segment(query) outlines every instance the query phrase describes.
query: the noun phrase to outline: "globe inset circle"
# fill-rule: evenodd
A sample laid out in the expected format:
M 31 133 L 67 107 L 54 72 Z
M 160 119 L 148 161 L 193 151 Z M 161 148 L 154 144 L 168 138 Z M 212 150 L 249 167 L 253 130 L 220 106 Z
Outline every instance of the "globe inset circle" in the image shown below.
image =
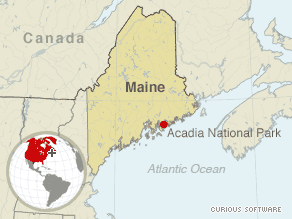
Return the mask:
M 36 210 L 47 211 L 57 210 L 70 204 L 80 193 L 85 181 L 86 173 L 86 164 L 82 153 L 76 144 L 66 137 L 62 135 L 57 135 L 57 133 L 47 132 L 46 133 L 42 132 L 29 136 L 19 143 L 12 152 L 8 161 L 7 170 L 7 176 L 10 187 L 15 196 L 17 196 L 22 203 Z

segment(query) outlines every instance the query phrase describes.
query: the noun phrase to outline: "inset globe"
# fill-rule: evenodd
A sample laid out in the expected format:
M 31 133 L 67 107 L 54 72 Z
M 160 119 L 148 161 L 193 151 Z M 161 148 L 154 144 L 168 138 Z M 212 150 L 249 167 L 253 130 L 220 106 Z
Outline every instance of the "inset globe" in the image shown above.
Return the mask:
M 79 192 L 84 182 L 86 174 L 85 166 L 83 156 L 81 152 L 76 145 L 74 146 L 72 141 L 64 139 L 56 135 L 41 133 L 22 142 L 11 154 L 8 165 L 7 173 L 10 186 L 13 191 L 21 200 L 23 202 L 33 208 L 41 210 L 49 210 L 58 209 L 70 203 Z

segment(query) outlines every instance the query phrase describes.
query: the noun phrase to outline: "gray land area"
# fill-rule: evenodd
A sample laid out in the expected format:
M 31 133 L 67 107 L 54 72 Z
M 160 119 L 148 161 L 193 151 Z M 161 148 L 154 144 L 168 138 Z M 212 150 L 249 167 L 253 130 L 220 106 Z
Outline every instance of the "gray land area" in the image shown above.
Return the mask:
M 68 146 L 70 146 L 73 152 L 74 153 L 75 153 L 77 167 L 80 172 L 82 172 L 84 169 L 82 158 L 80 154 L 74 146 L 69 143 L 71 142 L 66 142 Z
M 39 171 L 39 166 L 38 168 L 34 168 L 34 166 L 33 162 L 27 159 L 26 160 L 27 164 L 28 164 L 30 169 L 38 173 L 42 176 L 43 176 L 41 173 L 41 171 Z
M 49 198 L 47 203 L 47 207 L 49 207 L 51 204 L 52 203 L 57 200 L 65 193 L 66 193 L 71 183 L 63 180 L 61 177 L 57 177 L 56 175 L 48 174 L 45 176 L 45 180 L 43 181 L 43 185 L 48 192 L 50 193 Z
M 80 154 L 78 154 L 80 153 L 76 151 L 75 153 L 76 157 L 76 161 L 78 170 L 81 172 L 84 170 L 83 162 Z

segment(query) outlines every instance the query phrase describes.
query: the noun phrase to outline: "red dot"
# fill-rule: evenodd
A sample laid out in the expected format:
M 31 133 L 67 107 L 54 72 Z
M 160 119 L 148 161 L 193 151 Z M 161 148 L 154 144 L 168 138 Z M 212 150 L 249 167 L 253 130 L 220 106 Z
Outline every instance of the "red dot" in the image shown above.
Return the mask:
M 165 121 L 164 121 L 160 122 L 161 129 L 162 128 L 166 128 L 167 126 L 167 122 Z

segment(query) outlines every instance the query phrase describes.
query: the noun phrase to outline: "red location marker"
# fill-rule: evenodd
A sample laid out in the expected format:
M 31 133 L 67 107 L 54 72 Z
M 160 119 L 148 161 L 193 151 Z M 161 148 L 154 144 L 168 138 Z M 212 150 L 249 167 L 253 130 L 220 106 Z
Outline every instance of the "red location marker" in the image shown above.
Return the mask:
M 165 121 L 161 121 L 160 124 L 161 128 L 166 128 L 167 126 L 167 122 Z

